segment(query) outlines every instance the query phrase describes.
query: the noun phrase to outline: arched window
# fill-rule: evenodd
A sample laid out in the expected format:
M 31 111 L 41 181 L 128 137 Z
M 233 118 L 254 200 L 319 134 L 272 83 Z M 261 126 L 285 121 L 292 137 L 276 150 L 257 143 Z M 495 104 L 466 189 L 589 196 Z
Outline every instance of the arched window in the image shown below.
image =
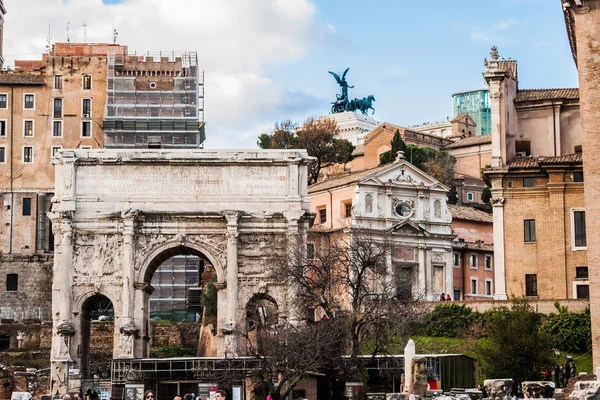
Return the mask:
M 368 213 L 372 213 L 373 205 L 373 198 L 371 194 L 367 194 L 365 197 L 365 212 Z
M 435 218 L 441 218 L 441 204 L 440 200 L 435 200 L 434 203 L 434 214 Z

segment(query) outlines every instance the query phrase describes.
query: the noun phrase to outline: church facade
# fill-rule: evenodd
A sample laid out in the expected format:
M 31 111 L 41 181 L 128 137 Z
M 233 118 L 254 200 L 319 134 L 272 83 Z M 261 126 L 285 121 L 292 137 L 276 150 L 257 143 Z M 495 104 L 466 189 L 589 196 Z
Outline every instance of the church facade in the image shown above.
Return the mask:
M 349 174 L 323 181 L 309 187 L 310 208 L 317 216 L 307 245 L 314 246 L 319 234 L 349 234 L 356 229 L 367 229 L 375 237 L 386 238 L 390 246 L 389 273 L 397 283 L 409 288 L 411 296 L 416 299 L 435 300 L 443 293 L 451 293 L 453 289 L 452 242 L 454 236 L 451 229 L 452 217 L 447 205 L 448 188 L 412 165 L 400 155 L 394 163 Z

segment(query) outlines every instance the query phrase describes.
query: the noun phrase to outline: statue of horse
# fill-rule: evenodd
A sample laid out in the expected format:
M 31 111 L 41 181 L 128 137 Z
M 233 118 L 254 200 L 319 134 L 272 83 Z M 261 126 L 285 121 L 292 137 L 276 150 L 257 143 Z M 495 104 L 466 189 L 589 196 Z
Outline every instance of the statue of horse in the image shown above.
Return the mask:
M 372 116 L 374 113 L 374 108 L 372 105 L 376 98 L 372 95 L 370 95 L 361 99 L 355 98 L 349 102 L 346 108 L 347 111 L 354 111 L 358 110 L 364 115 L 368 115 L 368 109 L 372 110 Z

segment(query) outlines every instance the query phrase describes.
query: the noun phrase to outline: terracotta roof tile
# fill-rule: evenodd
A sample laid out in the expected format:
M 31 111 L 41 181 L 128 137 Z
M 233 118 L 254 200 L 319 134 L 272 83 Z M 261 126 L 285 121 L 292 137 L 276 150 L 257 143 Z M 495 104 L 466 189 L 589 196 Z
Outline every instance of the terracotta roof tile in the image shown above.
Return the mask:
M 492 142 L 491 135 L 486 135 L 473 136 L 461 139 L 455 142 L 448 145 L 444 146 L 444 150 L 471 146 L 476 145 L 487 144 Z
M 582 153 L 576 153 L 574 154 L 565 155 L 550 157 L 516 157 L 509 161 L 507 167 L 510 169 L 530 169 L 539 168 L 540 164 L 551 164 L 574 163 L 583 163 Z
M 448 208 L 453 218 L 454 219 L 458 219 L 474 221 L 490 223 L 494 222 L 492 214 L 487 213 L 483 211 L 475 209 L 476 208 L 448 204 Z
M 578 100 L 579 98 L 579 88 L 555 88 L 553 89 L 532 89 L 518 90 L 515 102 L 519 102 L 538 101 L 559 99 Z
M 390 166 L 392 164 L 385 164 L 385 165 L 376 167 L 370 169 L 353 172 L 339 176 L 330 178 L 326 180 L 319 182 L 309 186 L 308 190 L 308 194 L 332 188 L 357 182 L 362 179 L 375 173 L 385 168 Z
M 16 73 L 0 73 L 0 85 L 44 85 L 44 76 L 38 74 Z

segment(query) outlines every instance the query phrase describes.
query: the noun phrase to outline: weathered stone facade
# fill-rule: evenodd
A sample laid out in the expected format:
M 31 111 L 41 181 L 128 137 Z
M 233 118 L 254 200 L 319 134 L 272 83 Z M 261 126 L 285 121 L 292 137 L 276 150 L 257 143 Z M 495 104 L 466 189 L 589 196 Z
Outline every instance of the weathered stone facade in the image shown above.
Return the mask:
M 84 151 L 65 151 L 57 158 L 56 195 L 51 215 L 55 234 L 55 251 L 53 289 L 52 393 L 65 391 L 66 367 L 72 360 L 85 374 L 89 329 L 89 303 L 100 298 L 110 298 L 115 310 L 114 357 L 123 359 L 147 357 L 149 352 L 148 314 L 152 275 L 164 260 L 179 254 L 196 254 L 209 260 L 216 273 L 218 310 L 215 340 L 218 356 L 237 353 L 234 330 L 245 323 L 245 307 L 249 299 L 258 294 L 267 295 L 277 303 L 281 319 L 287 317 L 290 306 L 285 288 L 269 283 L 267 272 L 273 263 L 271 248 L 282 248 L 287 241 L 305 240 L 310 220 L 306 183 L 308 157 L 305 151 L 148 151 L 106 150 Z

